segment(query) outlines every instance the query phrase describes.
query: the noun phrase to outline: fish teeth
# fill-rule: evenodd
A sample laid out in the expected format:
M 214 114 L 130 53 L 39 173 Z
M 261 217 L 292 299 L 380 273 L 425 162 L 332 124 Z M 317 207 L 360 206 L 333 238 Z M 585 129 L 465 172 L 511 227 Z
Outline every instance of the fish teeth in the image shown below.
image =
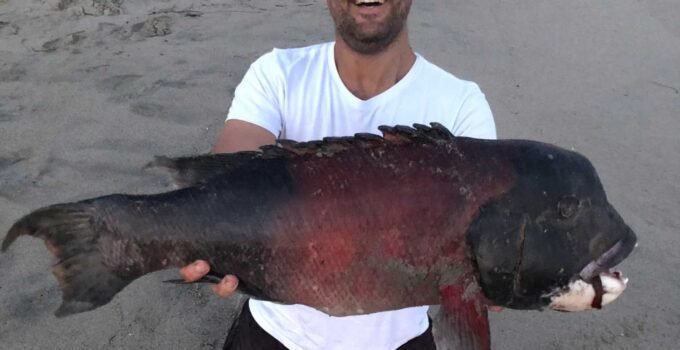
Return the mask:
M 596 291 L 592 284 L 580 279 L 570 283 L 566 289 L 557 290 L 549 294 L 551 302 L 548 308 L 555 310 L 572 312 L 589 310 L 593 308 L 593 301 L 596 297 Z M 622 278 L 620 272 L 616 271 L 614 272 L 604 272 L 600 274 L 603 291 L 601 302 L 602 306 L 609 304 L 619 297 L 624 292 L 629 278 Z

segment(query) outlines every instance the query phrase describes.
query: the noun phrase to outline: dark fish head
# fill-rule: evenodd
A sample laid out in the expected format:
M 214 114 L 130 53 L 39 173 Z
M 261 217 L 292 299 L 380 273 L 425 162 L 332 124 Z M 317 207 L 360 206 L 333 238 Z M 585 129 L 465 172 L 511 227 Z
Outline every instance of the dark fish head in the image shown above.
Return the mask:
M 580 154 L 542 143 L 522 141 L 507 141 L 510 147 L 516 171 L 514 185 L 508 192 L 481 208 L 479 216 L 471 226 L 469 236 L 479 273 L 480 283 L 486 296 L 496 304 L 518 309 L 538 309 L 546 307 L 566 311 L 574 311 L 600 307 L 616 298 L 625 289 L 626 279 L 612 269 L 631 253 L 636 244 L 636 236 L 608 201 L 602 185 L 592 164 Z

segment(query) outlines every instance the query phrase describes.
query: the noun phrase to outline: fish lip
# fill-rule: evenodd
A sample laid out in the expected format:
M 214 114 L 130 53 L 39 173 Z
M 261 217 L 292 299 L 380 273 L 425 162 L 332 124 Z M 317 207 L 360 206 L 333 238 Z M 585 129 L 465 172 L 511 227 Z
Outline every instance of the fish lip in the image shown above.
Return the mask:
M 579 272 L 578 276 L 585 281 L 590 281 L 594 278 L 599 276 L 603 273 L 611 273 L 610 269 L 622 262 L 633 250 L 637 245 L 635 236 L 630 229 L 628 229 L 629 233 L 622 239 L 616 242 L 611 248 L 606 251 L 596 259 L 592 261 L 588 264 Z
M 621 287 L 619 291 L 615 293 L 614 299 L 623 292 L 629 279 L 624 277 L 621 272 L 611 270 L 628 256 L 637 245 L 636 237 L 631 229 L 626 228 L 627 231 L 625 236 L 614 244 L 597 258 L 585 266 L 571 281 L 568 287 L 555 290 L 545 295 L 550 299 L 550 308 L 560 311 L 576 311 L 591 308 L 600 309 L 604 304 L 612 301 L 612 293 L 608 293 L 603 289 L 602 284 L 603 278 L 608 278 L 616 280 L 620 283 Z M 589 285 L 593 290 L 593 298 L 586 307 L 582 305 L 575 309 L 569 309 L 561 308 L 555 304 L 557 299 L 569 295 L 572 285 L 582 286 Z M 606 295 L 610 296 L 608 301 L 603 301 Z M 577 290 L 576 295 L 581 294 Z

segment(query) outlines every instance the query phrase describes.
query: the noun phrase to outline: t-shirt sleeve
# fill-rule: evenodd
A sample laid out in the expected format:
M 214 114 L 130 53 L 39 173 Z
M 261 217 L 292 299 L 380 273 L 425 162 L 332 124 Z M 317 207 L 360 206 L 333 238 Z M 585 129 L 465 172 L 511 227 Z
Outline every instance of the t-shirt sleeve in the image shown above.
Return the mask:
M 258 58 L 249 68 L 244 77 L 235 89 L 234 96 L 226 120 L 235 119 L 250 122 L 266 129 L 278 137 L 282 128 L 282 118 L 281 109 L 284 87 L 282 70 L 277 61 L 275 51 L 272 51 Z
M 471 86 L 462 103 L 452 129 L 453 135 L 482 139 L 496 139 L 497 135 L 492 112 L 485 96 L 480 89 L 477 84 L 471 82 Z

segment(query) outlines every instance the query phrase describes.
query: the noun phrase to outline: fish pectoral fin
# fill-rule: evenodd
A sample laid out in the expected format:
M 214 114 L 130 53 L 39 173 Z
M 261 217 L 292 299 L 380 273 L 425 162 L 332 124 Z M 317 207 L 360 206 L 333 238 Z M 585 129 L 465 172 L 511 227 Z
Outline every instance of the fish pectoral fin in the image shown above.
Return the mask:
M 486 306 L 487 302 L 476 282 L 472 281 L 467 284 L 444 285 L 440 290 L 441 304 L 440 308 L 433 320 L 433 333 L 438 350 L 490 350 L 490 332 Z

